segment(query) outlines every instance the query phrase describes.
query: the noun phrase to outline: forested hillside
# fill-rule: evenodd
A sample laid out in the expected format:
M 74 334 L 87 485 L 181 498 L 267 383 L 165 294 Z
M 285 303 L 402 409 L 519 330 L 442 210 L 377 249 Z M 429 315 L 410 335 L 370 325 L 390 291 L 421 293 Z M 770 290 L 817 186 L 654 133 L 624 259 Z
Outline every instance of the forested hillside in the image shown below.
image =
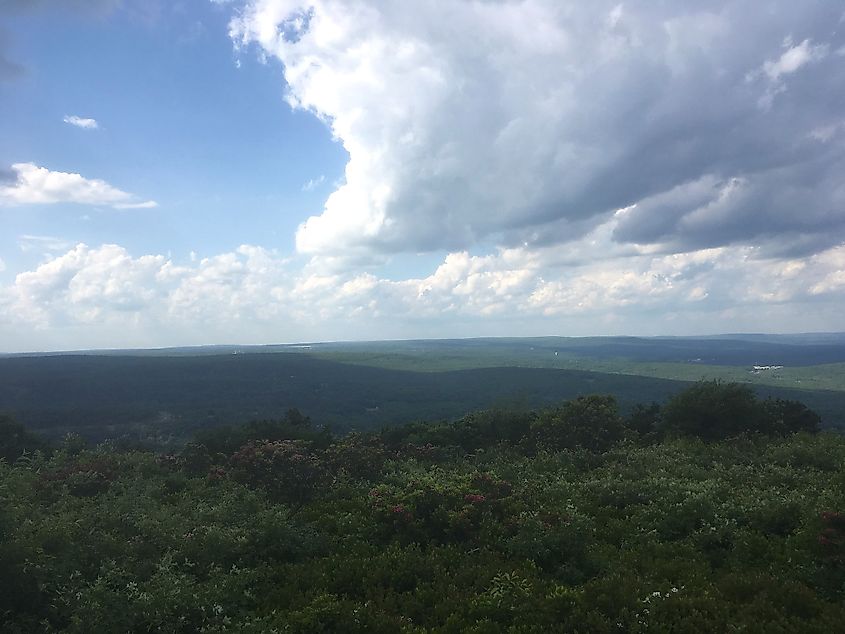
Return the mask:
M 364 365 L 373 353 L 359 353 L 343 362 L 314 357 L 311 353 L 267 353 L 166 356 L 96 355 L 35 356 L 0 359 L 0 411 L 57 440 L 72 431 L 94 442 L 119 438 L 136 443 L 174 446 L 185 442 L 196 430 L 275 416 L 294 407 L 337 432 L 378 429 L 383 426 L 423 420 L 454 420 L 471 411 L 497 406 L 541 407 L 589 393 L 613 393 L 624 413 L 638 402 L 662 401 L 688 386 L 691 382 L 617 373 L 542 367 L 513 367 L 523 356 L 493 357 L 501 366 L 432 371 L 407 371 L 408 357 L 385 357 L 399 367 L 373 367 Z M 757 385 L 758 394 L 803 401 L 820 414 L 826 427 L 839 425 L 845 412 L 845 391 L 807 390 Z M 475 345 L 481 351 L 468 361 L 487 364 L 502 346 Z M 445 342 L 458 351 L 465 345 Z M 450 356 L 436 357 L 447 364 Z M 547 347 L 545 356 L 554 356 Z M 699 378 L 688 374 L 680 378 Z
M 819 431 L 819 417 L 796 401 L 758 399 L 746 386 L 704 381 L 660 404 L 643 404 L 622 417 L 612 396 L 587 396 L 536 410 L 488 410 L 451 423 L 418 424 L 335 437 L 295 410 L 280 419 L 203 431 L 177 454 L 123 451 L 107 446 L 88 448 L 75 436 L 52 448 L 9 419 L 2 423 L 4 442 L 0 474 L 0 630 L 11 632 L 198 632 L 551 632 L 834 632 L 845 620 L 845 438 Z

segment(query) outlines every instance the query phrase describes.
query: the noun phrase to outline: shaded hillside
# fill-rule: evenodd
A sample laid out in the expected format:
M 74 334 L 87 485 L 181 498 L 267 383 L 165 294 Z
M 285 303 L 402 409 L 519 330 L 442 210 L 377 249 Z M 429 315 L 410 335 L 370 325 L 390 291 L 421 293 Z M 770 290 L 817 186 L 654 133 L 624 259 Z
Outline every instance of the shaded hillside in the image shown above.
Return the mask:
M 0 411 L 12 414 L 27 425 L 55 436 L 74 430 L 91 439 L 125 436 L 181 439 L 197 428 L 258 418 L 275 417 L 292 406 L 340 431 L 355 428 L 371 428 L 414 420 L 455 418 L 471 410 L 498 405 L 538 406 L 589 393 L 612 393 L 624 409 L 636 403 L 664 399 L 687 383 L 662 379 L 571 370 L 535 368 L 488 368 L 436 373 L 420 373 L 344 364 L 299 354 L 280 353 L 182 357 L 90 356 L 23 357 L 0 359 Z M 845 411 L 845 393 L 800 391 L 762 388 L 760 395 L 775 394 L 804 401 L 823 416 L 827 425 L 837 425 Z

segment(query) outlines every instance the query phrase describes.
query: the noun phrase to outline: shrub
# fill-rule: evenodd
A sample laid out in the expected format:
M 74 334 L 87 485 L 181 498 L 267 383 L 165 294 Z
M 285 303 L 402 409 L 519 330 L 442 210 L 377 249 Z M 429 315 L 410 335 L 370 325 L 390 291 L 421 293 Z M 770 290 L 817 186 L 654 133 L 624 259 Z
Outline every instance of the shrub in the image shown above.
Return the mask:
M 352 432 L 328 447 L 323 455 L 328 466 L 334 471 L 344 471 L 353 477 L 358 478 L 374 479 L 380 475 L 384 464 L 387 458 L 387 452 L 381 440 L 376 436 L 368 435 Z
M 595 451 L 603 451 L 622 438 L 623 431 L 622 421 L 619 415 L 615 398 L 610 395 L 593 395 L 580 397 L 564 403 L 561 407 L 541 411 L 532 426 L 537 444 L 555 450 L 582 447 Z
M 653 402 L 649 405 L 640 404 L 636 404 L 624 421 L 624 426 L 635 433 L 642 439 L 648 441 L 655 441 L 659 439 L 660 435 L 659 431 L 661 424 L 661 408 L 659 404 Z
M 664 408 L 662 423 L 663 430 L 675 434 L 696 436 L 706 440 L 716 440 L 750 432 L 761 431 L 765 426 L 765 411 L 758 401 L 752 389 L 744 385 L 713 380 L 700 382 L 672 397 Z
M 244 425 L 234 426 L 223 426 L 198 432 L 195 437 L 196 442 L 205 446 L 212 455 L 221 453 L 229 456 L 250 441 L 269 440 L 304 440 L 320 448 L 327 447 L 331 442 L 331 434 L 325 429 L 318 429 L 312 425 L 310 417 L 302 415 L 297 409 L 291 409 L 286 412 L 285 416 L 277 420 L 262 420 L 252 421 Z
M 815 412 L 811 410 L 804 404 L 798 401 L 779 399 L 767 399 L 763 404 L 767 419 L 767 425 L 771 433 L 785 435 L 800 432 L 818 433 L 822 418 Z
M 25 452 L 29 452 L 46 449 L 46 443 L 39 437 L 31 433 L 20 423 L 8 416 L 0 414 L 0 459 L 4 459 L 11 464 Z
M 747 385 L 712 380 L 699 382 L 674 396 L 665 406 L 660 424 L 662 431 L 677 434 L 694 436 L 707 440 L 717 440 L 749 433 L 758 433 L 770 435 L 786 435 L 798 432 L 818 432 L 821 419 L 817 414 L 798 401 L 778 399 L 758 400 L 753 390 Z
M 179 457 L 183 469 L 193 475 L 204 475 L 208 473 L 213 463 L 213 459 L 205 445 L 197 443 L 188 443 L 183 449 Z
M 310 451 L 305 441 L 282 440 L 280 441 L 250 441 L 231 457 L 229 464 L 234 479 L 245 484 L 263 489 L 272 500 L 301 505 L 313 498 L 325 478 L 325 472 L 316 457 Z
M 41 473 L 39 484 L 43 489 L 49 489 L 57 485 L 65 485 L 71 495 L 78 497 L 90 497 L 95 496 L 106 491 L 118 475 L 118 466 L 114 458 L 108 454 L 88 454 L 60 468 Z

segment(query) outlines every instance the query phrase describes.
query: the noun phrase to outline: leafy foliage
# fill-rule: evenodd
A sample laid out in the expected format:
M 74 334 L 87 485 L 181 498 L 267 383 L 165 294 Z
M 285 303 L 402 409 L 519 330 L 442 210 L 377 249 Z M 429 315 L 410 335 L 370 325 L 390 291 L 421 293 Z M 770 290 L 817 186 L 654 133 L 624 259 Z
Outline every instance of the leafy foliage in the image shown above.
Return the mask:
M 593 395 L 577 398 L 558 407 L 544 411 L 532 425 L 539 444 L 551 449 L 559 449 L 581 447 L 597 451 L 606 450 L 621 438 L 623 430 L 622 423 L 614 397 L 607 395 Z
M 195 438 L 197 443 L 205 446 L 210 453 L 214 454 L 218 453 L 231 454 L 237 450 L 249 441 L 260 440 L 303 440 L 322 446 L 326 446 L 331 443 L 331 434 L 326 429 L 315 429 L 310 419 L 296 409 L 289 409 L 282 418 L 275 420 L 270 419 L 254 421 L 242 426 L 223 426 L 198 432 Z
M 323 477 L 323 467 L 317 457 L 309 451 L 308 445 L 304 441 L 294 440 L 279 440 L 275 441 L 250 441 L 230 457 L 229 464 L 233 478 L 240 482 L 264 489 L 272 500 L 298 504 L 306 502 L 313 496 Z
M 12 463 L 25 453 L 45 449 L 47 445 L 43 440 L 36 435 L 29 432 L 23 425 L 7 415 L 0 414 L 0 458 Z
M 671 398 L 663 410 L 661 424 L 665 432 L 696 436 L 708 440 L 726 438 L 746 433 L 788 434 L 800 431 L 817 432 L 821 419 L 801 402 L 779 399 L 760 401 L 752 389 L 746 385 L 713 380 L 701 381 Z
M 789 430 L 812 427 L 812 415 L 796 405 L 750 399 L 742 391 L 707 385 L 663 407 L 646 406 L 622 420 L 611 397 L 589 396 L 536 412 L 495 411 L 475 414 L 452 423 L 421 424 L 331 439 L 308 423 L 284 420 L 199 438 L 176 455 L 101 448 L 85 449 L 68 442 L 53 452 L 30 452 L 13 463 L 0 459 L 0 629 L 5 632 L 155 631 L 160 632 L 494 632 L 839 631 L 845 614 L 845 438 Z M 752 414 L 769 416 L 750 429 L 745 416 L 711 425 L 679 424 L 704 401 L 731 414 L 713 399 L 720 394 Z M 661 440 L 655 422 L 671 433 Z

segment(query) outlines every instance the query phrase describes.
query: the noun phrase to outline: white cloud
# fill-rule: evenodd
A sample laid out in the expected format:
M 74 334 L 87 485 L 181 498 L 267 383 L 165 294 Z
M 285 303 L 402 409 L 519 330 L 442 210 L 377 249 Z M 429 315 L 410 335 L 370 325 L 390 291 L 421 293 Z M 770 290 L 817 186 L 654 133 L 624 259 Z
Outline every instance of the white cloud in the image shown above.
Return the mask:
M 806 39 L 799 44 L 788 48 L 777 60 L 764 62 L 763 69 L 769 79 L 775 81 L 786 75 L 794 73 L 807 64 L 813 61 L 818 61 L 825 57 L 828 51 L 828 45 L 812 45 L 810 39 Z
M 786 50 L 777 59 L 765 61 L 761 68 L 747 76 L 747 81 L 754 81 L 758 76 L 765 75 L 768 79 L 770 84 L 758 100 L 758 105 L 764 112 L 768 112 L 773 106 L 775 98 L 787 91 L 785 77 L 793 74 L 810 63 L 819 61 L 825 58 L 829 52 L 829 48 L 827 44 L 812 45 L 810 38 L 803 40 L 799 45 L 794 45 L 790 36 L 783 41 L 783 46 Z
M 72 203 L 108 206 L 118 209 L 157 207 L 156 201 L 137 201 L 135 196 L 114 187 L 102 180 L 85 178 L 79 174 L 55 171 L 29 163 L 16 163 L 11 166 L 17 179 L 10 185 L 0 186 L 0 204 L 10 205 Z
M 123 203 L 115 203 L 111 205 L 116 209 L 145 209 L 154 208 L 158 207 L 158 203 L 149 199 L 148 201 L 129 203 L 131 202 Z
M 845 247 L 838 249 L 833 249 L 818 255 L 814 257 L 814 264 L 825 271 L 825 275 L 809 288 L 812 295 L 821 295 L 845 291 Z
M 845 70 L 826 53 L 845 43 L 834 27 L 841 13 L 831 5 L 775 1 L 767 11 L 751 11 L 739 0 L 670 3 L 538 0 L 487 2 L 444 0 L 420 3 L 347 0 L 250 0 L 231 22 L 231 34 L 238 47 L 256 43 L 262 54 L 283 62 L 289 102 L 322 118 L 349 154 L 343 181 L 299 228 L 296 247 L 302 253 L 328 255 L 469 249 L 483 241 L 506 245 L 563 243 L 616 211 L 705 179 L 747 183 L 749 195 L 713 209 L 715 215 L 676 225 L 680 242 L 695 241 L 696 223 L 706 224 L 711 244 L 758 243 L 771 239 L 770 224 L 818 238 L 822 249 L 830 246 L 825 237 L 845 229 L 845 215 L 837 176 L 845 163 L 845 143 L 808 146 L 812 132 L 841 119 L 840 98 L 845 90 Z M 757 206 L 767 186 L 772 200 L 791 199 L 798 190 L 809 193 L 802 208 L 813 221 L 798 220 L 793 205 Z M 787 33 L 802 33 L 801 44 L 782 46 Z
M 161 345 L 229 341 L 282 341 L 494 334 L 507 324 L 509 334 L 599 334 L 612 322 L 629 334 L 735 331 L 744 327 L 757 330 L 834 330 L 845 304 L 845 244 L 804 258 L 781 259 L 763 258 L 756 247 L 738 246 L 668 254 L 629 253 L 606 259 L 595 257 L 576 264 L 560 261 L 559 247 L 500 249 L 492 255 L 448 254 L 429 276 L 393 280 L 368 273 L 330 273 L 314 271 L 263 247 L 244 245 L 233 251 L 179 263 L 161 254 L 134 256 L 118 245 L 91 247 L 81 244 L 31 270 L 19 273 L 12 284 L 0 288 L 0 349 L 22 346 L 21 332 L 25 332 L 33 349 L 43 337 L 68 337 L 59 347 L 102 346 Z M 613 230 L 604 227 L 570 245 L 577 251 L 584 242 L 602 249 Z
M 31 271 L 18 274 L 12 287 L 7 292 L 14 316 L 22 321 L 42 327 L 70 322 L 93 323 L 115 319 L 115 313 L 140 308 L 156 296 L 155 272 L 164 262 L 163 256 L 144 256 L 133 260 L 123 248 L 113 245 L 104 245 L 96 250 L 82 244 L 62 255 L 54 258 Z
M 63 119 L 64 122 L 83 129 L 98 129 L 99 127 L 98 122 L 92 118 L 84 118 L 74 115 L 66 115 Z

